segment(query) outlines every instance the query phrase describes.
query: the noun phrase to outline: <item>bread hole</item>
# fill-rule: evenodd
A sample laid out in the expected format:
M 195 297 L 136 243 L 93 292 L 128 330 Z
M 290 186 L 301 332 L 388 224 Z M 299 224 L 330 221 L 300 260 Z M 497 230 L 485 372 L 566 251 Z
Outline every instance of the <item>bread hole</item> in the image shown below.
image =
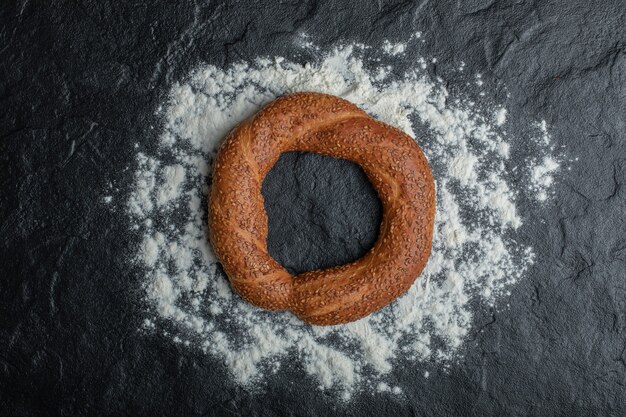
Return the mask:
M 350 161 L 307 152 L 287 152 L 282 155 L 263 181 L 262 189 L 268 221 L 267 247 L 270 255 L 291 273 L 295 275 L 308 271 L 327 268 L 348 263 L 361 258 L 374 244 L 378 235 L 382 214 L 382 206 L 377 194 L 360 166 Z

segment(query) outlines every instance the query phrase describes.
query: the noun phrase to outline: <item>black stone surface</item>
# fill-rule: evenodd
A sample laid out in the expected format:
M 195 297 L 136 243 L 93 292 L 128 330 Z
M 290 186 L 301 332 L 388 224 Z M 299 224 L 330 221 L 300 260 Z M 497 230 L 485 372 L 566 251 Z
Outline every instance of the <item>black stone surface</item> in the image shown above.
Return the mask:
M 363 170 L 356 163 L 306 152 L 289 152 L 283 154 L 265 178 L 262 189 L 268 221 L 268 250 L 270 255 L 293 274 L 344 264 L 362 257 L 375 244 L 382 216 L 382 207 L 376 192 L 369 182 Z
M 626 8 L 622 1 L 404 1 L 388 2 L 336 1 L 152 3 L 75 0 L 54 2 L 8 1 L 0 4 L 0 416 L 68 415 L 346 416 L 486 416 L 491 415 L 532 416 L 626 416 L 626 73 Z M 172 84 L 202 62 L 222 65 L 263 55 L 279 55 L 303 62 L 313 58 L 293 48 L 293 38 L 304 31 L 323 48 L 344 39 L 379 46 L 383 39 L 402 41 L 415 31 L 425 32 L 422 54 L 439 58 L 432 75 L 444 75 L 453 93 L 467 88 L 445 69 L 464 60 L 467 73 L 482 73 L 491 95 L 509 108 L 509 131 L 514 134 L 534 119 L 546 118 L 556 143 L 571 158 L 580 158 L 556 182 L 556 198 L 545 208 L 522 201 L 522 241 L 534 245 L 539 258 L 527 277 L 514 288 L 505 309 L 476 309 L 475 328 L 461 359 L 446 370 L 427 362 L 393 371 L 405 389 L 405 396 L 362 393 L 346 406 L 318 390 L 296 366 L 270 380 L 264 392 L 254 394 L 231 383 L 223 366 L 211 358 L 172 344 L 168 339 L 138 331 L 144 317 L 141 302 L 141 274 L 125 261 L 133 243 L 122 215 L 101 204 L 102 195 L 115 194 L 114 207 L 121 208 L 131 188 L 135 143 L 149 144 L 157 138 L 159 121 L 153 113 Z M 321 213 L 333 213 L 322 221 L 334 225 L 336 212 L 318 200 L 319 210 L 309 210 L 301 226 L 316 229 Z M 351 175 L 344 179 L 332 177 L 327 193 L 362 182 Z M 356 216 L 345 230 L 369 230 L 373 220 Z M 294 268 L 307 268 L 297 255 L 284 255 Z M 322 160 L 309 160 L 320 172 L 330 166 Z M 320 263 L 339 260 L 325 254 Z

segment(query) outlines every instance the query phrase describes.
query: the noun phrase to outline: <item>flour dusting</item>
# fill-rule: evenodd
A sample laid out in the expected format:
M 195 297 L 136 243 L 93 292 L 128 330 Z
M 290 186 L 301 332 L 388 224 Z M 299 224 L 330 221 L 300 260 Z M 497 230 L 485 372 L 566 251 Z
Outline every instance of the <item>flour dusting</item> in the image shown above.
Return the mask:
M 168 322 L 166 334 L 176 343 L 183 343 L 222 360 L 238 384 L 260 383 L 266 375 L 280 372 L 285 365 L 309 374 L 320 389 L 335 392 L 346 401 L 355 390 L 366 388 L 395 395 L 403 393 L 392 373 L 428 360 L 447 365 L 458 353 L 473 326 L 472 305 L 491 306 L 521 278 L 535 259 L 533 249 L 519 243 L 515 235 L 525 221 L 515 203 L 522 192 L 540 201 L 546 200 L 560 162 L 552 153 L 545 124 L 527 128 L 540 139 L 531 144 L 542 158 L 527 164 L 510 158 L 511 148 L 516 146 L 516 139 L 503 131 L 508 112 L 495 104 L 483 113 L 467 100 L 451 100 L 443 83 L 428 77 L 424 58 L 416 62 L 413 70 L 397 76 L 389 65 L 381 65 L 375 49 L 348 44 L 321 55 L 318 62 L 302 65 L 281 57 L 264 57 L 252 62 L 234 64 L 224 69 L 209 65 L 201 66 L 172 88 L 168 99 L 160 111 L 164 123 L 158 146 L 138 150 L 134 187 L 126 210 L 139 237 L 134 260 L 144 269 L 148 310 L 144 328 L 155 332 Z M 342 96 L 383 121 L 397 127 L 416 138 L 431 163 L 437 183 L 437 211 L 432 255 L 423 274 L 406 294 L 382 310 L 356 322 L 332 327 L 317 327 L 304 324 L 288 312 L 265 312 L 239 299 L 217 265 L 207 239 L 206 212 L 211 166 L 218 145 L 232 128 L 278 96 L 295 91 L 316 91 Z M 404 44 L 385 43 L 382 52 L 403 60 Z M 302 48 L 314 49 L 308 40 Z
M 405 43 L 391 43 L 391 42 L 387 40 L 383 43 L 382 47 L 383 51 L 388 54 L 394 56 L 403 54 L 406 50 L 407 44 Z

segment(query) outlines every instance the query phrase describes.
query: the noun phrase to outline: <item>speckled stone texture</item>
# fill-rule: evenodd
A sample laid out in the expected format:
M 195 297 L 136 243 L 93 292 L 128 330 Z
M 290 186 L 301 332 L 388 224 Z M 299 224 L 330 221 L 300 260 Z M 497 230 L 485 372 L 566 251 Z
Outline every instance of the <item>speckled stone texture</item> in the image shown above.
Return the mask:
M 293 275 L 321 268 L 328 268 L 352 262 L 363 256 L 374 244 L 377 239 L 382 215 L 382 208 L 379 198 L 359 165 L 347 161 L 308 152 L 287 152 L 282 155 L 264 179 L 262 190 L 268 222 L 268 252 L 275 259 Z
M 4 416 L 68 415 L 309 416 L 343 415 L 348 416 L 490 416 L 626 416 L 626 109 L 626 9 L 622 1 L 397 1 L 208 2 L 191 4 L 90 1 L 69 2 L 3 2 L 0 6 L 0 359 L 0 414 Z M 342 39 L 380 46 L 383 39 L 402 41 L 416 31 L 424 32 L 421 55 L 439 58 L 429 71 L 446 79 L 453 94 L 472 90 L 448 68 L 464 60 L 466 73 L 482 73 L 491 98 L 503 103 L 509 111 L 507 130 L 514 136 L 531 121 L 544 118 L 551 127 L 554 141 L 571 158 L 580 158 L 556 180 L 556 198 L 543 208 L 522 199 L 519 212 L 528 220 L 521 230 L 523 243 L 533 244 L 539 259 L 526 278 L 513 289 L 506 309 L 491 310 L 476 306 L 475 327 L 461 359 L 446 371 L 428 362 L 394 370 L 406 394 L 399 396 L 363 392 L 346 406 L 319 391 L 297 366 L 268 379 L 269 390 L 258 396 L 231 384 L 224 367 L 209 357 L 171 343 L 168 338 L 142 335 L 141 275 L 124 261 L 134 243 L 121 214 L 100 203 L 102 195 L 114 194 L 113 208 L 122 206 L 132 184 L 135 143 L 153 144 L 161 130 L 154 112 L 173 83 L 202 62 L 222 65 L 263 55 L 281 55 L 303 63 L 314 58 L 292 46 L 294 37 L 304 31 L 323 49 Z M 319 208 L 300 221 L 303 230 L 335 222 L 337 214 L 318 201 Z M 338 189 L 362 191 L 362 178 L 353 176 L 333 179 L 325 193 Z M 322 159 L 283 168 L 281 176 L 302 176 L 305 169 L 321 170 L 328 164 Z M 313 249 L 307 259 L 315 266 L 344 258 Z M 341 235 L 372 228 L 376 220 L 354 211 L 360 227 L 347 227 Z M 306 269 L 297 253 L 283 263 Z M 266 187 L 280 187 L 283 180 L 276 179 Z M 295 200 L 297 189 L 286 189 Z

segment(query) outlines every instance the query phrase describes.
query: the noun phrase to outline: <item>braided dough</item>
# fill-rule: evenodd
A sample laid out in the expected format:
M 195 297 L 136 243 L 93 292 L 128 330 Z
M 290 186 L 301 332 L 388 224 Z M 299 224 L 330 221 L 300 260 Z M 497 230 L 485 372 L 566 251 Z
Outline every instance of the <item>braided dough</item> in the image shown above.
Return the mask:
M 399 130 L 374 119 L 348 101 L 333 96 L 316 93 L 297 93 L 278 98 L 230 133 L 219 150 L 214 166 L 213 180 L 209 201 L 209 234 L 214 250 L 234 289 L 248 302 L 269 310 L 290 310 L 305 322 L 318 325 L 332 325 L 357 320 L 383 307 L 408 290 L 423 269 L 430 255 L 435 211 L 435 190 L 433 177 L 426 158 L 414 140 Z M 367 254 L 354 262 L 331 268 L 306 272 L 294 277 L 269 255 L 266 244 L 268 228 L 261 188 L 264 177 L 284 151 L 306 151 L 349 160 L 360 164 L 382 201 L 383 213 L 378 239 Z

